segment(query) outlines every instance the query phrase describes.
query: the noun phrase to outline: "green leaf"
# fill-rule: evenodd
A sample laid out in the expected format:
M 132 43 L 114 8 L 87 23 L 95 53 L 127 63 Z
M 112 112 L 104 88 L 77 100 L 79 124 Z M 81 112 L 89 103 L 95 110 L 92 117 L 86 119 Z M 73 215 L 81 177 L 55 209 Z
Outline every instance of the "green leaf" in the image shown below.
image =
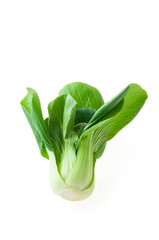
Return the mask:
M 78 109 L 76 110 L 75 125 L 79 124 L 80 123 L 88 123 L 94 114 L 95 114 L 96 110 L 95 110 L 91 108 L 81 108 L 83 109 Z
M 71 138 L 74 133 L 74 127 L 76 112 L 76 106 L 77 104 L 75 100 L 69 95 L 68 95 L 66 96 L 65 97 L 65 103 L 63 113 L 63 135 L 65 139 Z
M 83 108 L 91 108 L 96 110 L 100 108 L 104 103 L 103 99 L 99 91 L 95 88 L 87 84 L 79 82 L 75 82 L 65 86 L 60 90 L 59 95 L 69 94 L 70 95 L 74 98 L 77 103 L 76 109 Z
M 130 86 L 128 86 L 115 97 L 113 99 L 106 103 L 98 109 L 88 123 L 85 129 L 85 130 L 98 123 L 99 122 L 104 120 L 108 118 L 114 114 L 116 114 L 116 112 L 120 110 L 123 104 L 123 100 L 128 91 L 129 87 Z
M 130 84 L 127 93 L 124 98 L 124 102 L 122 107 L 120 111 L 118 113 L 111 117 L 103 121 L 99 122 L 95 125 L 84 131 L 82 135 L 81 134 L 81 139 L 86 136 L 93 133 L 94 151 L 94 152 L 98 152 L 99 151 L 101 146 L 105 143 L 111 139 L 125 126 L 136 116 L 144 104 L 147 98 L 147 94 L 146 91 L 136 84 Z
M 74 126 L 76 110 L 76 101 L 69 95 L 62 95 L 58 97 L 48 105 L 49 118 L 48 121 L 48 129 L 51 142 L 52 146 L 55 151 L 55 153 L 54 151 L 56 158 L 58 164 L 60 161 L 61 156 L 64 144 L 64 140 L 70 143 L 74 142 L 77 137 L 77 135 L 74 131 Z
M 52 150 L 49 139 L 48 134 L 45 123 L 43 119 L 40 101 L 38 95 L 34 89 L 28 88 L 27 89 L 28 93 L 25 97 L 20 103 L 28 121 L 32 129 L 39 147 L 40 149 L 41 155 L 46 158 L 49 159 L 48 153 L 47 152 L 46 147 L 50 150 Z

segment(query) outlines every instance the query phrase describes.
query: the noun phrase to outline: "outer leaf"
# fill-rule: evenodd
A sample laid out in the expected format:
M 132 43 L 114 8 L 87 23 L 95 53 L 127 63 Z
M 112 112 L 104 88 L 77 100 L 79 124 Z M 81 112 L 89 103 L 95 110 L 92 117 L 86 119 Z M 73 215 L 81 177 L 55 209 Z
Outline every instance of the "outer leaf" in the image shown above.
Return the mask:
M 69 142 L 74 141 L 77 135 L 75 134 L 74 129 L 74 125 L 76 110 L 76 103 L 74 99 L 69 95 L 61 95 L 53 101 L 48 105 L 49 118 L 48 123 L 48 128 L 49 134 L 51 141 L 52 146 L 55 151 L 55 153 L 54 151 L 56 158 L 58 164 L 60 161 L 61 156 L 64 144 L 64 140 Z
M 59 93 L 59 95 L 68 94 L 72 96 L 75 100 L 77 103 L 76 109 L 83 108 L 92 108 L 96 110 L 100 108 L 104 103 L 103 99 L 99 91 L 95 88 L 87 84 L 79 82 L 75 82 L 64 86 Z
M 77 104 L 75 100 L 69 95 L 67 95 L 65 101 L 63 116 L 63 135 L 65 139 L 67 139 L 73 135 L 74 133 L 74 127 L 76 111 L 76 106 Z
M 47 130 L 43 119 L 41 107 L 39 98 L 35 90 L 32 89 L 27 87 L 28 93 L 25 97 L 21 102 L 21 106 L 32 129 L 36 139 L 41 152 L 41 155 L 46 158 L 49 159 L 48 153 L 47 152 L 46 147 L 50 150 L 52 150 L 49 139 Z
M 100 148 L 100 146 L 104 144 L 107 141 L 111 139 L 125 126 L 135 117 L 142 107 L 144 103 L 147 98 L 147 94 L 145 90 L 142 89 L 139 85 L 135 84 L 130 84 L 129 87 L 128 91 L 124 99 L 124 103 L 121 109 L 117 114 L 110 118 L 100 122 L 95 125 L 91 127 L 82 134 L 81 138 L 93 133 L 94 151 L 94 152 L 98 152 Z
M 96 124 L 101 121 L 106 119 L 110 117 L 110 115 L 112 112 L 112 110 L 114 114 L 114 110 L 115 108 L 119 110 L 120 110 L 120 107 L 122 107 L 123 103 L 122 101 L 127 93 L 129 88 L 129 86 L 128 86 L 115 97 L 113 99 L 106 103 L 98 109 L 88 123 L 85 129 L 85 130 Z

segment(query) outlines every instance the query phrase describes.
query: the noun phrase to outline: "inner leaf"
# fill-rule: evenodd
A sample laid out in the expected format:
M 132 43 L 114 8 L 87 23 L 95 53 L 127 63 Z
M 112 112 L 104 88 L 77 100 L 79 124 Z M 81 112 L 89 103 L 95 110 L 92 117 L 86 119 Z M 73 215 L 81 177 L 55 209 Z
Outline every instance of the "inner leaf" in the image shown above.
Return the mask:
M 76 110 L 75 125 L 76 125 L 80 123 L 88 123 L 93 116 L 96 111 L 95 109 L 89 108 L 80 108 L 82 109 L 78 109 Z

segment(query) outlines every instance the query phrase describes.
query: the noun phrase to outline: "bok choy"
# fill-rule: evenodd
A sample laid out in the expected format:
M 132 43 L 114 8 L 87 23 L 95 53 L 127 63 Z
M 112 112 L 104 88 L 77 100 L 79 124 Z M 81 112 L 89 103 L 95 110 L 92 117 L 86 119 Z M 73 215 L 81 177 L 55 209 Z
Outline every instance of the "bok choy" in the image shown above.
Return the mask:
M 27 88 L 28 93 L 21 102 L 22 108 L 31 127 L 34 134 L 42 156 L 50 161 L 49 172 L 49 179 L 52 190 L 57 194 L 68 200 L 81 200 L 89 196 L 92 192 L 94 188 L 94 171 L 96 159 L 100 158 L 104 151 L 107 141 L 111 140 L 115 135 L 135 117 L 142 107 L 147 97 L 146 91 L 136 84 L 131 84 L 128 86 L 110 101 L 106 103 L 104 103 L 103 97 L 97 89 L 87 84 L 79 82 L 74 82 L 63 87 L 59 93 L 59 96 L 48 105 L 48 116 L 45 120 L 43 117 L 40 101 L 37 92 L 31 88 Z

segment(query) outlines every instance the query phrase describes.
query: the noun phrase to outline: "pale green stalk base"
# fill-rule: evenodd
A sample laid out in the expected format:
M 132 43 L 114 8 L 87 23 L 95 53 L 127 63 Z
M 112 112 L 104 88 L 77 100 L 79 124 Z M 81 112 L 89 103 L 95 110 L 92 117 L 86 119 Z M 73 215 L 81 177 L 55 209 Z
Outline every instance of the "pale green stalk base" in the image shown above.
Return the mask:
M 61 192 L 61 196 L 65 199 L 72 201 L 78 201 L 82 199 L 82 192 L 81 191 L 74 188 L 67 188 L 69 189 L 65 189 L 65 190 L 62 194 Z
M 77 201 L 82 200 L 90 196 L 92 193 L 94 189 L 94 180 L 90 187 L 87 188 L 82 190 L 78 188 L 67 185 L 63 180 L 60 175 L 57 168 L 56 160 L 53 153 L 51 152 L 49 152 L 49 164 L 50 162 L 49 171 L 49 180 L 51 188 L 55 194 L 56 194 L 67 200 L 73 201 Z
M 82 191 L 78 189 L 72 188 L 67 188 L 61 193 L 61 197 L 67 200 L 74 201 L 78 201 L 83 200 L 89 197 L 92 193 L 94 189 L 94 183 L 87 189 Z

